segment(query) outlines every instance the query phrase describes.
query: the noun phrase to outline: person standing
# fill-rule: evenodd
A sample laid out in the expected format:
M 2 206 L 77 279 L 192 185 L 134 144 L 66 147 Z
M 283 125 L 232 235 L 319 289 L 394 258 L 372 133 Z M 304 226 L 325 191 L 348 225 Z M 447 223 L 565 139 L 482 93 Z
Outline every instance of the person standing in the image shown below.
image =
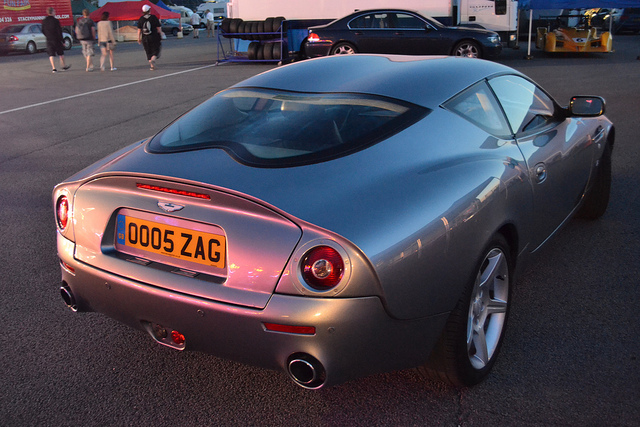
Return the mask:
M 207 21 L 206 23 L 207 33 L 207 37 L 213 37 L 214 17 L 213 13 L 209 10 L 208 9 L 206 16 Z
M 190 18 L 191 24 L 193 27 L 193 38 L 199 38 L 199 34 L 200 18 L 198 14 L 197 13 L 193 13 Z
M 156 70 L 155 62 L 160 55 L 162 31 L 159 19 L 154 15 L 150 13 L 150 6 L 146 4 L 142 6 L 143 14 L 138 22 L 138 43 L 143 45 L 151 70 Z
M 55 55 L 59 56 L 59 59 L 62 70 L 66 70 L 70 68 L 70 65 L 65 64 L 62 28 L 59 20 L 55 16 L 55 9 L 52 7 L 47 7 L 47 15 L 42 22 L 42 31 L 46 38 L 46 50 L 48 54 L 53 73 L 57 72 L 54 61 Z
M 117 70 L 114 66 L 114 58 L 113 51 L 115 50 L 116 42 L 113 32 L 112 25 L 109 19 L 109 12 L 106 11 L 101 14 L 101 19 L 98 23 L 98 42 L 101 50 L 100 67 L 101 71 L 105 70 L 104 63 L 108 52 L 110 61 L 111 71 L 115 71 Z
M 93 20 L 89 18 L 90 13 L 88 9 L 82 10 L 83 17 L 79 19 L 76 24 L 76 36 L 80 42 L 82 47 L 82 52 L 86 59 L 86 71 L 88 72 L 93 71 L 94 67 L 93 68 L 92 58 L 94 55 L 94 43 L 96 39 L 96 26 Z

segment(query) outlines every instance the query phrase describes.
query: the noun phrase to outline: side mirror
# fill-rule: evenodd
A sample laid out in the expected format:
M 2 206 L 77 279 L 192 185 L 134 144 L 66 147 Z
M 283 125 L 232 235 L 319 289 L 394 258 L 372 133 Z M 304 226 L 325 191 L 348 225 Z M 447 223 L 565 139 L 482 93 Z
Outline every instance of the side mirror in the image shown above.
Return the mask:
M 572 116 L 585 117 L 596 117 L 605 113 L 605 101 L 602 97 L 592 96 L 575 96 L 571 98 L 569 106 L 569 111 Z

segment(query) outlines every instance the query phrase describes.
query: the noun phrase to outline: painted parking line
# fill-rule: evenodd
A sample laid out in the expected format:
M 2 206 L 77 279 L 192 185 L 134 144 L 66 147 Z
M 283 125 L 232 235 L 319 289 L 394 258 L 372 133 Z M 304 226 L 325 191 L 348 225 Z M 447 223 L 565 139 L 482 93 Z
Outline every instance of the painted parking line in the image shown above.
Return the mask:
M 212 64 L 204 66 L 181 71 L 159 76 L 149 78 L 141 80 L 118 85 L 96 90 L 91 91 L 68 96 L 38 103 L 24 106 L 4 111 L 0 111 L 0 115 L 6 114 L 19 111 L 54 103 L 59 102 L 107 91 L 118 89 L 129 86 L 144 83 L 155 80 L 175 76 L 216 66 L 219 64 Z

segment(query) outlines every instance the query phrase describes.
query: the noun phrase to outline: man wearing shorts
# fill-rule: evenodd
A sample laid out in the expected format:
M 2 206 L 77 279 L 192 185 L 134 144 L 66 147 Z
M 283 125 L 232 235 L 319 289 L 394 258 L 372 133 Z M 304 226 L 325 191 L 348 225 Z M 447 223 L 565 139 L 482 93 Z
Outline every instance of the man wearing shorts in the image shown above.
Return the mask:
M 88 72 L 93 71 L 92 57 L 94 56 L 94 44 L 96 37 L 96 26 L 93 20 L 89 18 L 90 13 L 88 9 L 83 9 L 83 17 L 79 19 L 76 24 L 76 36 L 80 42 L 82 47 L 82 52 L 86 59 L 86 71 Z
M 57 72 L 54 62 L 54 58 L 57 54 L 60 59 L 60 63 L 62 70 L 66 70 L 70 68 L 70 65 L 65 64 L 62 28 L 59 20 L 55 18 L 55 9 L 52 7 L 48 7 L 47 12 L 48 16 L 42 21 L 42 31 L 46 38 L 46 50 L 48 54 L 53 73 Z
M 155 62 L 160 55 L 162 31 L 159 19 L 154 15 L 150 13 L 150 6 L 146 4 L 142 8 L 143 14 L 138 22 L 138 43 L 143 45 L 151 70 L 155 70 L 156 68 Z

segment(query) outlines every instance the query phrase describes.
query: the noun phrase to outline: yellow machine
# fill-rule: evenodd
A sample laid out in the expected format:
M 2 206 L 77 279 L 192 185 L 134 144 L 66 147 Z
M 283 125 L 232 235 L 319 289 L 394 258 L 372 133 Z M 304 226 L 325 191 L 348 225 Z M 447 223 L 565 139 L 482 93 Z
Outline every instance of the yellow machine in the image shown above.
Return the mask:
M 547 52 L 612 52 L 612 40 L 610 32 L 603 32 L 598 36 L 596 28 L 583 29 L 562 27 L 551 31 L 541 27 L 537 29 L 536 47 Z

